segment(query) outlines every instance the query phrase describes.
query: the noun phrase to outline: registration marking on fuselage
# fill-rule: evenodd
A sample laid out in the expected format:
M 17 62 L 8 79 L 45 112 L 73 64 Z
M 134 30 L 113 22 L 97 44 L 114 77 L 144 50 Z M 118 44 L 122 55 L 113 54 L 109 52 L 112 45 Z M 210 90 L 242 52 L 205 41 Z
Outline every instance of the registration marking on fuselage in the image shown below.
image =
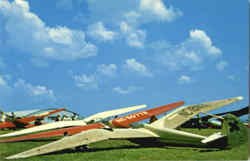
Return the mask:
M 130 115 L 114 120 L 118 122 L 122 122 L 128 120 L 129 120 L 143 116 L 147 115 L 149 113 L 145 111 L 144 112 L 140 112 L 135 114 L 133 114 Z

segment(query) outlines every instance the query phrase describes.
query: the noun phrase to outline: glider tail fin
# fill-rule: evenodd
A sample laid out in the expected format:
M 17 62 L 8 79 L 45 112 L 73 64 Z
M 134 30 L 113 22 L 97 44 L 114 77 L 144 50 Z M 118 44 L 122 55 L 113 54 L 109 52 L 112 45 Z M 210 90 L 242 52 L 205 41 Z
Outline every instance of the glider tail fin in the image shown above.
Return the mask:
M 13 128 L 16 126 L 11 122 L 8 121 L 10 120 L 8 115 L 2 111 L 0 109 L 0 129 L 5 128 Z
M 6 120 L 7 115 L 0 109 L 0 122 L 5 122 Z
M 248 138 L 248 130 L 247 128 L 239 118 L 234 115 L 230 114 L 228 114 L 224 116 L 223 126 L 222 127 L 224 135 L 228 136 L 227 137 L 227 146 L 228 148 L 232 148 L 232 147 L 240 145 L 247 142 Z
M 221 148 L 222 149 L 230 149 L 234 147 L 238 146 L 247 142 L 248 138 L 248 130 L 247 128 L 240 119 L 236 116 L 231 114 L 228 114 L 224 116 L 222 127 L 222 133 L 220 132 L 214 134 L 203 140 L 202 139 L 202 143 L 206 143 L 208 146 Z

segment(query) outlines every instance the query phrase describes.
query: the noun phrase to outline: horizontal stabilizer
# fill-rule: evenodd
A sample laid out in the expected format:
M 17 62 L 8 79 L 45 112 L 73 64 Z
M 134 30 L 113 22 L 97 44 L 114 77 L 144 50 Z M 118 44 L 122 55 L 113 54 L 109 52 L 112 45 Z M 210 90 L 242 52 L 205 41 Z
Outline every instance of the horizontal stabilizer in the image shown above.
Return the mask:
M 206 138 L 201 141 L 202 143 L 206 144 L 214 141 L 222 138 L 226 136 L 222 135 L 222 133 L 220 132 L 217 133 L 215 133 Z

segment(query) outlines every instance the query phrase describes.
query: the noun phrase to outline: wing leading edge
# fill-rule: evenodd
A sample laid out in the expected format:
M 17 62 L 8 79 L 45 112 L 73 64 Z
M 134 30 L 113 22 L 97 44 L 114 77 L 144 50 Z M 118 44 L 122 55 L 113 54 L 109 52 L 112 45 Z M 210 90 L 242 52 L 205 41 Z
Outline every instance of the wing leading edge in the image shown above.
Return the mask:
M 87 145 L 93 143 L 110 139 L 121 139 L 142 138 L 146 138 L 159 137 L 159 136 L 146 129 L 115 129 L 111 130 L 101 129 L 94 129 L 92 130 L 84 131 L 78 134 L 72 136 L 66 137 L 62 139 L 43 146 L 38 147 L 9 157 L 5 159 L 10 159 L 25 158 L 33 156 L 45 154 L 58 151 L 65 149 L 72 148 L 83 145 Z
M 92 115 L 84 119 L 85 122 L 87 122 L 97 119 L 104 119 L 109 117 L 118 115 L 126 113 L 140 109 L 147 107 L 148 106 L 144 104 L 142 105 L 134 106 L 125 108 L 117 109 L 103 112 Z
M 215 101 L 199 104 L 187 106 L 182 107 L 174 111 L 167 115 L 163 118 L 154 122 L 153 125 L 157 127 L 168 128 L 172 128 L 172 129 L 176 128 L 192 118 L 198 114 L 202 112 L 205 113 L 212 110 L 222 107 L 241 100 L 244 98 L 240 96 L 241 97 L 238 97 L 222 100 Z

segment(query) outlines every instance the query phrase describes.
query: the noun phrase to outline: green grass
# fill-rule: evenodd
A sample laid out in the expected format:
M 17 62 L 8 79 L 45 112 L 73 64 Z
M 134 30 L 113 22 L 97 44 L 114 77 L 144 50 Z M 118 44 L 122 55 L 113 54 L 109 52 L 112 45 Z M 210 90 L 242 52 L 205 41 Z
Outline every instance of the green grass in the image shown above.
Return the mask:
M 134 143 L 132 143 L 126 140 L 111 140 L 97 143 L 90 146 L 90 150 L 87 152 L 78 152 L 74 150 L 66 150 L 62 152 L 46 155 L 28 158 L 26 159 L 19 159 L 16 161 L 87 161 L 104 160 L 113 161 L 144 160 L 247 160 L 248 156 L 248 144 L 247 142 L 238 147 L 236 147 L 230 150 L 223 150 L 202 148 L 180 147 L 173 146 L 155 147 L 141 147 Z M 22 152 L 35 147 L 51 142 L 51 140 L 45 140 L 41 141 L 33 141 L 14 143 L 0 143 L 0 161 L 4 161 L 4 158 L 11 155 Z M 182 129 L 182 130 L 208 136 L 209 135 L 217 131 L 213 129 L 204 129 L 200 131 L 196 129 Z M 10 131 L 0 131 L 0 134 L 6 133 Z

